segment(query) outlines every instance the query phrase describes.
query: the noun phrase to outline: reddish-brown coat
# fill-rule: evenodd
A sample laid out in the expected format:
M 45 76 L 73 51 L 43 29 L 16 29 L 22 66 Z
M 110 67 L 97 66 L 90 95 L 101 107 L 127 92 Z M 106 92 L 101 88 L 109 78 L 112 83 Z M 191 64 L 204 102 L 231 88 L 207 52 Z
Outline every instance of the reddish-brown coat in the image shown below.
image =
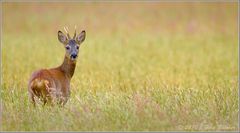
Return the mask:
M 48 103 L 52 104 L 53 100 L 57 100 L 57 102 L 63 105 L 66 103 L 69 97 L 70 93 L 70 81 L 74 73 L 76 62 L 71 60 L 66 56 L 65 57 L 64 62 L 58 67 L 50 69 L 42 69 L 37 71 L 33 73 L 29 81 L 28 89 L 30 97 L 35 106 L 36 98 L 40 99 L 45 105 L 48 101 Z
M 71 39 L 69 34 L 66 30 L 68 38 L 60 31 L 58 31 L 58 40 L 65 46 L 66 50 L 65 57 L 63 63 L 58 67 L 50 69 L 42 69 L 37 71 L 33 73 L 29 81 L 28 87 L 29 95 L 30 98 L 34 105 L 35 105 L 37 99 L 38 100 L 43 101 L 44 104 L 49 103 L 51 104 L 55 102 L 55 101 L 60 104 L 63 105 L 66 103 L 70 95 L 70 81 L 74 73 L 75 69 L 77 56 L 79 51 L 79 47 L 81 43 L 85 40 L 86 33 L 84 29 L 80 34 L 76 35 L 76 26 L 75 28 L 75 32 L 73 38 Z

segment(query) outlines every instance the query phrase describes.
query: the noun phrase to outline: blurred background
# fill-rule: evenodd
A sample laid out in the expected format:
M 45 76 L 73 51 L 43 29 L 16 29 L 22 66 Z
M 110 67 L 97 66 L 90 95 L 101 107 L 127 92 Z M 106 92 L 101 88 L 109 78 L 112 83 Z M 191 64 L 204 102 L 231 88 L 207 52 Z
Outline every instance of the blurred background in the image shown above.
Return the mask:
M 80 52 L 80 59 L 83 64 L 78 65 L 88 64 L 86 69 L 90 70 L 94 68 L 104 70 L 115 69 L 118 71 L 120 67 L 124 70 L 135 71 L 138 66 L 140 72 L 143 68 L 146 73 L 156 73 L 158 70 L 165 71 L 166 68 L 172 72 L 174 77 L 176 73 L 185 73 L 191 70 L 195 71 L 198 69 L 211 71 L 210 66 L 221 69 L 228 66 L 227 71 L 234 70 L 233 73 L 237 71 L 236 67 L 238 51 L 237 46 L 238 24 L 237 15 L 237 3 L 231 2 L 138 2 L 61 2 L 57 3 L 51 2 L 47 3 L 41 2 L 32 2 L 28 3 L 3 3 L 3 52 L 4 68 L 11 64 L 6 62 L 16 63 L 25 67 L 20 67 L 29 74 L 28 68 L 30 72 L 39 67 L 46 67 L 55 66 L 61 63 L 64 55 L 64 51 L 57 39 L 57 30 L 63 30 L 63 26 L 68 26 L 72 36 L 76 24 L 79 34 L 81 30 L 86 30 L 87 34 L 87 38 Z M 6 56 L 10 54 L 15 56 Z M 41 65 L 35 62 L 41 62 Z
M 187 130 L 238 130 L 238 115 L 239 111 L 238 102 L 238 13 L 238 2 L 232 2 L 56 2 L 15 2 L 3 2 L 3 10 L 2 71 L 3 83 L 1 91 L 3 101 L 2 130 L 33 130 L 50 131 L 54 130 L 77 131 L 81 130 L 88 131 L 117 131 L 122 130 L 126 131 Z M 57 30 L 63 30 L 64 25 L 68 27 L 72 36 L 75 24 L 79 34 L 82 30 L 86 30 L 86 38 L 81 47 L 76 69 L 71 84 L 71 97 L 64 110 L 53 108 L 40 108 L 38 112 L 29 107 L 27 88 L 28 80 L 32 72 L 38 69 L 55 67 L 61 64 L 65 53 L 63 45 L 57 39 Z
M 203 34 L 207 35 L 213 32 L 219 32 L 223 34 L 233 34 L 237 33 L 237 4 L 233 2 L 205 2 L 158 2 L 84 2 L 79 3 L 75 2 L 69 2 L 57 3 L 51 2 L 47 3 L 41 2 L 33 2 L 31 3 L 4 3 L 4 11 L 3 9 L 4 18 L 3 22 L 4 32 L 17 34 L 17 32 L 26 33 L 34 33 L 36 34 L 40 32 L 48 35 L 53 35 L 57 30 L 62 29 L 63 26 L 68 26 L 73 29 L 74 25 L 77 25 L 79 29 L 83 28 L 87 30 L 90 35 L 109 34 L 125 33 L 126 35 L 131 34 L 149 34 L 153 35 L 160 34 L 169 34 L 174 35 L 178 34 L 195 35 L 199 35 Z M 120 35 L 121 37 L 125 35 Z

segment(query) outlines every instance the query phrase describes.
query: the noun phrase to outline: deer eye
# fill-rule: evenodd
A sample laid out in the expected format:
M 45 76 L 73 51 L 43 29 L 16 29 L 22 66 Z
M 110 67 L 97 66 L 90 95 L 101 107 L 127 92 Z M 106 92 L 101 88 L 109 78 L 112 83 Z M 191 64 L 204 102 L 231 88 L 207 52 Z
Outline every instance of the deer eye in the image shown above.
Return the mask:
M 76 46 L 77 49 L 79 49 L 79 46 Z
M 66 49 L 69 50 L 71 48 L 68 46 L 66 46 Z

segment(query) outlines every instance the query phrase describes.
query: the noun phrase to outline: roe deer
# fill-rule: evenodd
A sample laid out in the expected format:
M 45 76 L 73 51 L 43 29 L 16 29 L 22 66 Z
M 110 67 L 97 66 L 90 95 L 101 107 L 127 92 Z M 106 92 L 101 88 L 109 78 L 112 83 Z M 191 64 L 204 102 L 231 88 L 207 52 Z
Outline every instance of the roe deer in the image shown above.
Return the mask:
M 28 87 L 29 97 L 35 107 L 36 100 L 38 99 L 43 102 L 43 106 L 47 103 L 51 104 L 56 103 L 61 105 L 65 105 L 70 95 L 70 81 L 74 73 L 80 44 L 85 40 L 86 33 L 84 30 L 79 34 L 76 37 L 76 26 L 75 28 L 75 32 L 73 38 L 71 38 L 68 32 L 68 27 L 67 30 L 64 26 L 64 30 L 66 31 L 67 35 L 66 37 L 62 31 L 58 31 L 58 39 L 65 47 L 65 55 L 63 63 L 59 66 L 55 68 L 47 69 L 42 69 L 34 72 L 31 77 L 29 81 Z

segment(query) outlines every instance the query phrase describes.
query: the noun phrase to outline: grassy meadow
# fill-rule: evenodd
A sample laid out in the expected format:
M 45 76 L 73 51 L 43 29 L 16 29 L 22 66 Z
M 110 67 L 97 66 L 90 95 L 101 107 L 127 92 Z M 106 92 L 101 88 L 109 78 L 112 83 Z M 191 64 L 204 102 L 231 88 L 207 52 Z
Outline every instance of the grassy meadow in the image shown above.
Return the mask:
M 95 2 L 69 3 L 8 3 L 4 2 L 2 6 L 2 54 L 1 114 L 1 131 L 8 131 L 143 131 L 238 131 L 238 125 L 239 102 L 238 89 L 238 7 L 237 3 L 202 3 L 198 2 L 188 3 L 181 2 L 177 3 L 152 2 L 105 2 L 99 3 Z M 72 35 L 74 30 L 74 25 L 78 26 L 78 34 L 82 29 L 86 30 L 86 39 L 81 46 L 76 68 L 71 84 L 71 94 L 70 99 L 64 108 L 43 106 L 32 107 L 28 99 L 27 83 L 32 72 L 38 69 L 56 67 L 62 63 L 65 52 L 63 45 L 57 40 L 57 30 L 63 30 L 63 26 L 68 26 Z

